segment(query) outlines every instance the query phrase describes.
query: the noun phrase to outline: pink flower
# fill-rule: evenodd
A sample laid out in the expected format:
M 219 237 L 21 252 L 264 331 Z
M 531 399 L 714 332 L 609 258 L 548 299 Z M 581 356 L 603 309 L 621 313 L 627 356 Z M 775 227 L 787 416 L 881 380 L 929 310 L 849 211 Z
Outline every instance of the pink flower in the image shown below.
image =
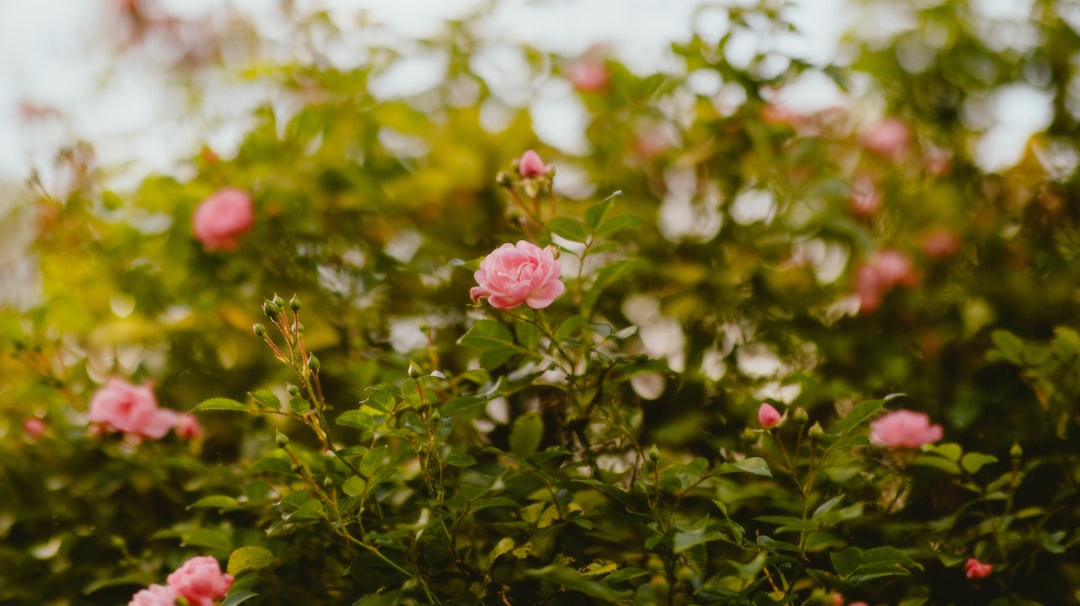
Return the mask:
M 605 90 L 609 87 L 610 74 L 605 64 L 597 60 L 582 60 L 568 66 L 566 74 L 574 88 L 581 92 L 600 92 Z
M 969 558 L 966 562 L 964 567 L 966 572 L 966 577 L 969 579 L 983 579 L 990 575 L 992 571 L 992 565 L 980 562 L 977 558 Z
M 201 242 L 207 251 L 223 250 L 227 251 L 236 250 L 238 246 L 238 238 L 254 225 L 254 213 L 252 199 L 247 192 L 232 188 L 226 188 L 220 190 L 200 203 L 193 214 L 193 229 L 195 237 Z
M 940 259 L 948 257 L 957 251 L 960 246 L 960 240 L 956 234 L 951 229 L 944 227 L 939 227 L 925 233 L 920 241 L 920 245 L 924 253 L 931 258 Z
M 139 437 L 159 439 L 168 433 L 175 423 L 177 414 L 171 410 L 159 408 L 151 387 L 147 385 L 136 386 L 116 377 L 110 379 L 91 398 L 88 414 L 89 421 L 109 431 L 121 432 Z
M 565 286 L 559 279 L 561 269 L 550 248 L 542 249 L 528 241 L 520 241 L 515 245 L 505 243 L 485 257 L 474 275 L 479 286 L 471 288 L 470 294 L 474 303 L 486 297 L 491 306 L 503 310 L 513 309 L 524 303 L 534 309 L 541 309 L 550 305 L 554 299 L 564 292 Z
M 176 417 L 174 428 L 178 436 L 188 439 L 194 439 L 200 437 L 203 432 L 202 428 L 197 418 L 191 414 L 181 414 Z
M 168 585 L 193 605 L 204 606 L 212 606 L 213 600 L 225 596 L 233 581 L 233 576 L 223 573 L 217 560 L 210 556 L 198 556 L 190 559 L 167 577 Z
M 898 118 L 887 118 L 874 125 L 861 135 L 861 141 L 864 147 L 869 151 L 886 158 L 895 160 L 906 154 L 910 144 L 910 133 L 907 124 Z
M 141 590 L 134 595 L 127 606 L 175 606 L 176 600 L 178 596 L 175 589 L 171 587 L 153 584 L 146 589 Z
M 22 423 L 23 431 L 30 440 L 34 441 L 41 437 L 47 431 L 47 427 L 42 419 L 35 417 L 26 417 Z
M 907 410 L 899 410 L 887 414 L 871 423 L 870 441 L 878 445 L 893 448 L 918 448 L 924 444 L 936 442 L 942 439 L 943 431 L 941 425 L 931 425 L 929 418 L 926 414 Z
M 866 174 L 860 174 L 855 180 L 849 198 L 849 207 L 852 213 L 860 217 L 869 217 L 873 215 L 880 209 L 882 201 L 881 195 L 872 177 Z
M 762 402 L 758 410 L 758 419 L 759 423 L 762 427 L 767 429 L 775 426 L 781 421 L 781 415 L 777 410 L 777 409 L 767 402 Z
M 518 163 L 518 171 L 521 176 L 525 178 L 535 178 L 547 175 L 551 168 L 545 166 L 539 155 L 534 150 L 527 150 L 520 159 Z
M 871 312 L 879 307 L 886 293 L 898 286 L 915 286 L 919 279 L 908 256 L 901 252 L 893 250 L 884 250 L 877 253 L 857 268 L 855 278 L 855 289 L 860 301 L 860 311 Z

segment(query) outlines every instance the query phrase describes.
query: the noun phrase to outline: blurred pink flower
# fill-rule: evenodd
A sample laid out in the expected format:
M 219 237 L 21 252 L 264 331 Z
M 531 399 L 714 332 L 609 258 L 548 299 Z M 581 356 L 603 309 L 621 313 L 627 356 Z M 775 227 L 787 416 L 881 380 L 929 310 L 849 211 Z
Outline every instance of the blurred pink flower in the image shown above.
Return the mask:
M 42 419 L 35 417 L 27 417 L 22 422 L 23 431 L 30 440 L 36 440 L 42 436 L 48 428 Z
M 777 409 L 767 402 L 762 402 L 758 410 L 758 420 L 761 426 L 767 429 L 775 426 L 781 421 L 781 415 L 777 410 Z
M 883 250 L 872 256 L 857 268 L 855 276 L 855 290 L 860 300 L 860 312 L 871 312 L 878 308 L 887 292 L 898 286 L 914 286 L 918 284 L 919 278 L 909 257 L 900 251 L 892 250 Z
M 541 309 L 550 305 L 554 299 L 564 292 L 565 286 L 559 279 L 561 269 L 550 248 L 542 249 L 528 241 L 519 241 L 516 245 L 505 243 L 484 258 L 474 276 L 479 286 L 471 288 L 470 294 L 474 303 L 486 297 L 491 306 L 503 310 L 513 309 L 524 303 L 534 309 Z
M 178 595 L 173 587 L 151 584 L 149 588 L 138 591 L 132 598 L 127 606 L 175 606 Z
M 869 174 L 862 173 L 855 178 L 849 198 L 849 207 L 852 213 L 860 217 L 869 217 L 873 215 L 880 209 L 882 201 L 881 195 L 874 180 Z
M 135 386 L 122 379 L 113 377 L 92 396 L 89 406 L 88 417 L 90 422 L 110 431 L 122 432 L 134 436 L 160 440 L 175 424 L 177 414 L 171 410 L 159 408 L 151 387 L 147 385 Z
M 527 150 L 520 159 L 518 163 L 518 171 L 521 176 L 525 178 L 535 178 L 546 175 L 550 169 L 546 167 L 538 154 L 532 150 Z
M 200 241 L 207 251 L 229 251 L 238 249 L 238 238 L 254 225 L 254 212 L 252 199 L 247 192 L 232 188 L 224 188 L 202 201 L 196 209 L 193 216 L 193 229 L 196 239 Z
M 985 578 L 991 574 L 992 570 L 992 565 L 980 562 L 977 558 L 969 558 L 966 562 L 964 567 L 966 574 L 966 578 L 971 579 L 980 579 Z
M 582 60 L 567 66 L 566 75 L 575 89 L 581 92 L 601 92 L 609 88 L 610 74 L 608 68 L 601 60 Z
M 906 154 L 910 146 L 910 130 L 905 122 L 897 118 L 885 118 L 862 133 L 860 139 L 865 149 L 883 157 L 895 160 Z
M 907 410 L 899 410 L 887 414 L 872 422 L 871 426 L 870 441 L 878 445 L 893 448 L 918 448 L 924 444 L 936 442 L 943 438 L 943 428 L 939 425 L 931 425 L 929 418 L 926 414 Z
M 195 415 L 189 414 L 179 414 L 176 419 L 174 428 L 178 436 L 188 439 L 195 439 L 201 436 L 203 432 L 201 425 Z
M 212 606 L 213 600 L 225 596 L 233 581 L 233 577 L 227 574 L 223 574 L 216 558 L 209 556 L 197 556 L 188 560 L 178 569 L 169 575 L 167 579 L 168 585 L 191 604 L 201 606 Z
M 940 259 L 950 256 L 958 250 L 960 246 L 960 239 L 952 229 L 945 227 L 939 227 L 926 232 L 921 239 L 920 245 L 924 253 L 931 258 Z

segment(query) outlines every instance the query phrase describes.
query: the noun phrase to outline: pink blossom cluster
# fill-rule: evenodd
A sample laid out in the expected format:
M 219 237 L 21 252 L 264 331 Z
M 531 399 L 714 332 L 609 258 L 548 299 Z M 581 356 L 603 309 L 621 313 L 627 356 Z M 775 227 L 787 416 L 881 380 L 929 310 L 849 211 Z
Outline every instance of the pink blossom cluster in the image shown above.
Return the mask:
M 202 201 L 193 213 L 193 230 L 195 237 L 207 251 L 232 251 L 238 248 L 240 236 L 247 232 L 254 224 L 254 210 L 251 196 L 245 191 L 233 188 L 224 188 Z
M 912 287 L 918 284 L 919 278 L 914 269 L 911 259 L 904 253 L 894 250 L 882 250 L 872 256 L 857 268 L 855 278 L 855 289 L 860 301 L 860 311 L 872 312 L 880 306 L 886 293 L 898 286 Z
M 501 310 L 510 310 L 525 304 L 534 309 L 544 309 L 566 290 L 560 278 L 560 266 L 550 248 L 543 249 L 527 241 L 520 241 L 515 244 L 504 244 L 487 255 L 480 264 L 480 268 L 473 274 L 479 286 L 471 288 L 470 294 L 474 303 L 486 298 L 491 306 Z
M 179 436 L 186 438 L 195 438 L 201 435 L 202 429 L 195 417 L 189 414 L 181 414 L 169 409 L 159 407 L 151 386 L 146 384 L 137 386 L 117 377 L 112 377 L 92 396 L 89 406 L 88 419 L 95 429 L 105 432 L 117 432 L 139 439 L 161 439 L 173 428 Z
M 884 415 L 871 423 L 870 439 L 872 443 L 889 448 L 919 448 L 924 444 L 936 442 L 943 438 L 943 428 L 939 425 L 932 425 L 928 416 L 923 413 L 906 410 L 899 410 Z
M 146 589 L 141 590 L 133 596 L 128 606 L 175 606 L 178 599 L 183 598 L 189 606 L 213 606 L 215 600 L 225 596 L 232 584 L 233 576 L 222 573 L 219 562 L 214 558 L 209 556 L 198 556 L 190 559 L 168 576 L 166 585 L 152 584 Z
M 971 579 L 980 579 L 988 577 L 992 571 L 992 565 L 982 562 L 975 558 L 969 558 L 964 565 L 966 578 Z

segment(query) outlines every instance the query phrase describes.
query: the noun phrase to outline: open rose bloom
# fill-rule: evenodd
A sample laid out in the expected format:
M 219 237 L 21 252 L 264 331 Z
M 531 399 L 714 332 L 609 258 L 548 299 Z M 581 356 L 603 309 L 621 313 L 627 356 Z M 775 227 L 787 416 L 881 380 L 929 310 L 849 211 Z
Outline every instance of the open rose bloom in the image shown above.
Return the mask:
M 190 559 L 179 568 L 168 576 L 167 581 L 168 585 L 175 590 L 178 595 L 185 598 L 190 605 L 207 606 L 212 606 L 214 600 L 225 596 L 232 584 L 233 577 L 227 574 L 223 574 L 216 558 L 209 556 L 198 556 Z
M 149 588 L 141 590 L 134 595 L 127 606 L 175 606 L 178 595 L 173 587 L 152 584 Z
M 501 310 L 510 310 L 524 304 L 534 309 L 547 308 L 565 289 L 564 284 L 559 280 L 561 269 L 550 248 L 543 249 L 527 241 L 520 241 L 516 244 L 504 244 L 485 257 L 474 275 L 478 285 L 469 292 L 474 303 L 486 298 L 491 306 Z
M 200 241 L 207 251 L 229 251 L 237 249 L 239 237 L 248 231 L 254 225 L 254 212 L 252 199 L 247 192 L 232 188 L 225 188 L 202 201 L 196 209 L 193 216 L 193 231 L 196 239 Z
M 924 444 L 936 442 L 943 438 L 943 428 L 939 425 L 931 425 L 929 417 L 923 413 L 905 410 L 899 410 L 887 414 L 872 422 L 871 427 L 870 439 L 872 443 L 891 448 L 919 448 Z
M 91 423 L 107 431 L 123 433 L 141 438 L 159 439 L 165 436 L 177 421 L 178 415 L 173 411 L 159 407 L 151 387 L 147 385 L 135 386 L 122 379 L 113 377 L 92 396 L 89 406 L 88 418 Z

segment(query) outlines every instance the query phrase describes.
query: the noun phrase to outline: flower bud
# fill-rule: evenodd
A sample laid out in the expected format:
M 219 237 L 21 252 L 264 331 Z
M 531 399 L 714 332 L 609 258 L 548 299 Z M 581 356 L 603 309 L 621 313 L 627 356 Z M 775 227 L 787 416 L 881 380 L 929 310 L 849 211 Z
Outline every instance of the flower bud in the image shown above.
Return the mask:
M 279 309 L 284 307 L 286 303 L 284 299 L 275 293 L 274 297 L 273 297 L 272 301 Z
M 281 448 L 285 448 L 290 442 L 288 437 L 284 434 L 280 432 L 276 432 L 275 439 L 277 446 Z
M 323 488 L 330 489 L 334 488 L 334 482 L 331 476 L 326 476 L 323 481 Z
M 814 422 L 816 423 L 809 428 L 808 433 L 811 439 L 815 439 L 821 436 L 825 433 L 819 422 Z
M 803 407 L 798 407 L 793 411 L 792 416 L 793 421 L 797 423 L 802 424 L 808 422 L 809 418 L 807 411 Z
M 309 354 L 307 364 L 309 369 L 313 372 L 318 372 L 321 366 L 320 362 L 317 357 L 313 354 Z
M 289 306 L 294 312 L 299 311 L 301 307 L 301 303 L 297 295 L 295 293 L 289 301 Z
M 287 391 L 291 397 L 299 397 L 301 392 L 299 387 L 290 383 L 287 386 Z
M 254 334 L 258 337 L 262 338 L 266 338 L 267 332 L 265 326 L 261 324 L 257 323 L 253 325 Z
M 544 176 L 547 172 L 547 168 L 538 154 L 532 150 L 527 150 L 520 159 L 517 164 L 518 173 L 523 177 L 529 179 Z
M 1010 449 L 1010 456 L 1013 460 L 1022 458 L 1023 453 L 1022 448 L 1019 443 L 1014 443 Z
M 271 320 L 275 320 L 280 313 L 280 307 L 272 301 L 266 300 L 262 308 L 265 315 Z
M 648 452 L 648 456 L 649 460 L 655 463 L 659 462 L 660 458 L 660 452 L 655 444 L 650 447 Z
M 781 415 L 777 410 L 777 409 L 767 402 L 762 402 L 757 413 L 759 423 L 763 428 L 768 429 L 778 425 L 782 419 Z
M 497 173 L 495 178 L 496 184 L 504 188 L 510 188 L 512 185 L 512 178 L 506 173 L 501 171 Z

